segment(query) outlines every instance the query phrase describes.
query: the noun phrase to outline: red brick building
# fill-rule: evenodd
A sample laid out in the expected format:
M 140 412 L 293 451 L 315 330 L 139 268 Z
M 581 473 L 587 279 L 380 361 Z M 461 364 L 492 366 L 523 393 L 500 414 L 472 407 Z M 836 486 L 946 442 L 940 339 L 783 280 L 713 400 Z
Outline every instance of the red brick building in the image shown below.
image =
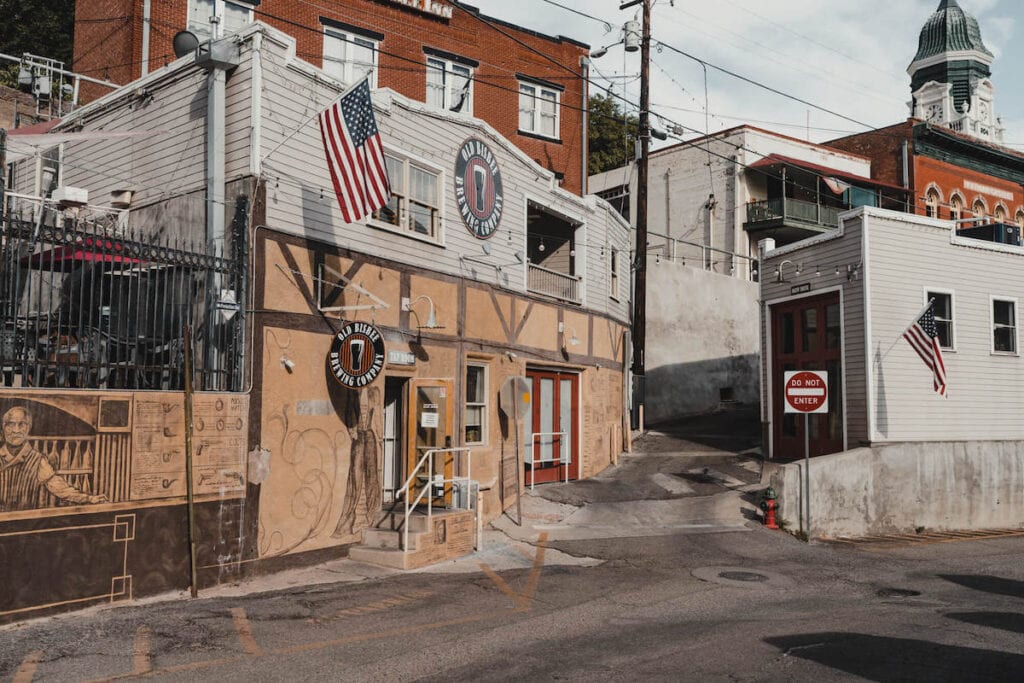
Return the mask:
M 483 119 L 539 163 L 557 174 L 566 190 L 582 193 L 586 155 L 585 108 L 588 96 L 584 70 L 588 45 L 563 37 L 548 36 L 481 14 L 477 9 L 452 0 L 345 0 L 315 4 L 301 0 L 92 0 L 76 3 L 74 69 L 80 73 L 126 84 L 175 60 L 172 42 L 175 34 L 188 28 L 202 40 L 225 35 L 252 21 L 262 21 L 296 37 L 298 58 L 317 64 L 343 82 L 350 83 L 369 72 L 372 87 L 385 87 L 440 108 L 464 112 Z M 86 98 L 99 96 L 101 90 L 83 90 Z

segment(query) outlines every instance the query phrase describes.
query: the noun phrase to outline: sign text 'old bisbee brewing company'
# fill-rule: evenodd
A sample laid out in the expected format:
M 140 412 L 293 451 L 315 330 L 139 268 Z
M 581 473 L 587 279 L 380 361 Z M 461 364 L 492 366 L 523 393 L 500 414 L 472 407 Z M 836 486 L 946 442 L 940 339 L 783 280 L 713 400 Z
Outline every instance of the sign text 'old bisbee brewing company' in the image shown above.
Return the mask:
M 386 356 L 383 338 L 379 330 L 371 324 L 359 322 L 348 322 L 333 337 L 327 362 L 331 373 L 339 383 L 350 388 L 362 388 L 374 381 L 383 368 Z
M 465 224 L 472 234 L 481 239 L 487 239 L 494 233 L 500 223 L 503 206 L 503 189 L 500 171 L 495 156 L 485 143 L 477 139 L 471 138 L 462 145 L 457 156 L 454 180 L 455 196 L 460 214 Z

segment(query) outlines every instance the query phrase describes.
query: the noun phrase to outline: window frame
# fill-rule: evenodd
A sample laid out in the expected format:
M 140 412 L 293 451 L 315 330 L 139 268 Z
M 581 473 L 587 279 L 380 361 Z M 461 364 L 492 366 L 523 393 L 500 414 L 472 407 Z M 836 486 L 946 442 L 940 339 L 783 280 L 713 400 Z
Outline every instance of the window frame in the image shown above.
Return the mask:
M 1017 297 L 990 295 L 990 334 L 991 340 L 990 351 L 991 355 L 1019 356 L 1018 324 L 1016 312 L 1018 300 Z M 1012 330 L 1012 338 L 1013 348 L 1010 350 L 1000 350 L 996 348 L 996 333 L 997 329 L 1005 329 L 1008 328 Z M 1012 320 L 1010 324 L 999 324 L 997 328 L 995 307 L 997 302 L 1011 304 Z
M 949 298 L 949 316 L 948 320 L 935 314 L 935 320 L 937 328 L 941 327 L 944 324 L 948 324 L 949 336 L 949 346 L 942 345 L 941 334 L 939 340 L 940 348 L 944 351 L 956 352 L 956 343 L 957 339 L 956 328 L 956 322 L 955 291 L 947 289 L 934 287 L 924 287 L 924 301 L 925 305 L 932 298 L 938 296 L 944 296 Z M 933 308 L 933 315 L 937 309 Z
M 485 446 L 489 444 L 489 422 L 488 418 L 489 404 L 489 364 L 486 360 L 470 358 L 466 363 L 466 386 L 467 390 L 463 404 L 463 445 L 481 445 Z M 481 371 L 481 377 L 477 380 L 483 385 L 480 391 L 483 401 L 469 401 L 468 395 L 469 375 L 470 369 L 477 369 Z M 476 441 L 469 441 L 466 431 L 469 427 L 468 416 L 470 407 L 480 409 L 480 439 Z
M 954 192 L 950 197 L 949 204 L 950 220 L 957 221 L 963 219 L 965 210 L 966 210 L 964 197 L 958 192 Z
M 401 164 L 402 172 L 401 184 L 396 183 L 394 178 L 389 175 L 392 188 L 392 198 L 397 198 L 398 223 L 381 218 L 379 209 L 373 212 L 367 220 L 367 224 L 406 237 L 437 246 L 444 246 L 444 216 L 446 204 L 444 194 L 446 184 L 445 171 L 440 167 L 415 156 L 385 148 L 385 159 L 390 158 L 397 163 Z M 426 234 L 416 231 L 410 223 L 409 203 L 413 203 L 420 206 L 430 206 L 410 197 L 410 175 L 413 168 L 432 175 L 434 179 L 436 206 L 430 207 L 432 211 L 432 234 Z
M 348 85 L 356 83 L 362 76 L 357 77 L 354 71 L 357 64 L 361 66 L 366 62 L 357 62 L 351 57 L 350 52 L 352 46 L 357 45 L 372 50 L 372 60 L 369 72 L 369 87 L 375 90 L 378 86 L 379 58 L 379 47 L 381 41 L 377 38 L 347 29 L 323 23 L 322 54 L 322 70 L 326 73 Z M 338 41 L 345 47 L 344 55 L 339 65 L 341 72 L 340 76 L 327 68 L 327 48 L 329 37 Z
M 449 74 L 459 76 L 466 79 L 469 85 L 467 99 L 458 113 L 473 115 L 474 85 L 475 68 L 468 64 L 434 54 L 426 53 L 426 96 L 425 100 L 428 105 L 451 111 L 454 104 L 454 92 L 449 83 Z M 433 70 L 434 74 L 439 71 L 442 75 L 441 88 L 442 101 L 440 105 L 430 100 L 431 90 L 430 75 Z M 463 70 L 468 73 L 462 74 L 458 70 Z M 432 67 L 431 62 L 435 62 L 437 64 Z
M 930 218 L 939 218 L 939 206 L 941 202 L 941 198 L 938 190 L 933 187 L 927 190 L 925 198 L 926 216 Z
M 618 247 L 610 246 L 609 258 L 610 298 L 619 302 L 621 285 L 620 274 L 620 253 Z
M 518 106 L 517 129 L 519 133 L 551 140 L 561 140 L 560 130 L 561 122 L 561 90 L 550 85 L 520 78 L 518 84 Z M 550 135 L 542 131 L 543 113 L 540 105 L 544 92 L 553 95 L 554 111 L 554 134 Z M 532 128 L 523 128 L 522 116 L 526 111 L 530 112 Z M 534 105 L 528 110 L 524 108 L 524 95 Z M 534 94 L 527 95 L 523 89 L 530 89 Z
M 253 19 L 254 8 L 261 0 L 208 0 L 213 6 L 213 13 L 209 16 L 217 16 L 220 20 L 216 25 L 213 35 L 207 34 L 209 24 L 198 25 L 193 23 L 192 18 L 193 11 L 198 1 L 207 4 L 207 0 L 188 0 L 186 19 L 186 25 L 188 30 L 194 33 L 201 42 L 210 39 L 219 39 L 225 35 L 225 11 L 227 4 L 243 9 L 247 14 L 247 20 L 245 24 L 251 23 Z

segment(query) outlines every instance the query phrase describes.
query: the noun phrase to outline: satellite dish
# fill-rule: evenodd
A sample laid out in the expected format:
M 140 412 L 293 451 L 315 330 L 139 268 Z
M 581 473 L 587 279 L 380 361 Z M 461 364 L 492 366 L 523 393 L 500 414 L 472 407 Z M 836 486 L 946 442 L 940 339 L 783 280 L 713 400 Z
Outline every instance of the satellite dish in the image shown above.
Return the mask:
M 187 30 L 183 30 L 174 35 L 173 42 L 173 49 L 176 57 L 180 58 L 194 52 L 199 47 L 199 41 L 195 34 Z

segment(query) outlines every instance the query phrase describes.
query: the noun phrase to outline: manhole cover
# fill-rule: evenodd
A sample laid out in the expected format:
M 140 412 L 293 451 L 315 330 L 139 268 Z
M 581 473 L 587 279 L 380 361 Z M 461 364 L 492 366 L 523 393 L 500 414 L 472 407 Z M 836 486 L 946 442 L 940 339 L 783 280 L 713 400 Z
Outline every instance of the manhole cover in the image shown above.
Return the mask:
M 877 596 L 885 598 L 900 597 L 898 598 L 907 597 L 913 597 L 922 595 L 919 591 L 895 588 L 882 588 L 877 591 Z
M 762 574 L 752 572 L 736 571 L 728 571 L 724 572 L 721 572 L 717 575 L 721 578 L 729 580 L 751 582 L 763 582 L 768 581 L 768 577 Z

